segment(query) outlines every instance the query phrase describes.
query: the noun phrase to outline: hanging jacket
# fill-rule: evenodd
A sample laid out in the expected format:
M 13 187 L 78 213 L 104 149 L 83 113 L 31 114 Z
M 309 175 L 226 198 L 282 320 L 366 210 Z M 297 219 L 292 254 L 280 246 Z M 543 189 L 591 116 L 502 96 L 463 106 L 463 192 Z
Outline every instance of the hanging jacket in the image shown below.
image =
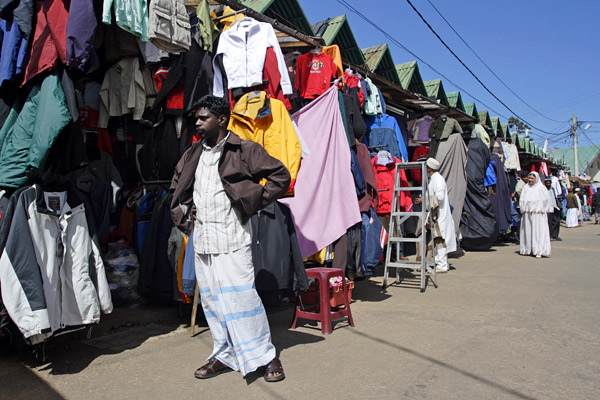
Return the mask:
M 0 149 L 0 186 L 9 187 L 20 187 L 38 175 L 55 140 L 71 119 L 63 90 L 58 77 L 54 75 L 50 75 L 41 83 L 32 88 L 23 107 L 16 118 L 9 118 L 1 130 L 5 137 Z M 16 116 L 16 110 L 11 114 Z
M 27 37 L 21 30 L 15 20 L 8 20 L 0 19 L 0 44 L 1 48 L 0 53 L 3 57 L 0 57 L 0 88 L 5 81 L 12 81 L 16 86 L 20 85 L 27 63 L 29 56 L 27 46 L 28 42 Z
M 368 77 L 363 81 L 368 85 L 370 89 L 370 93 L 367 97 L 364 106 L 364 110 L 366 115 L 371 115 L 371 116 L 383 113 L 383 109 L 380 97 L 380 93 L 377 88 Z
M 387 240 L 387 233 L 380 220 L 373 208 L 370 208 L 368 212 L 361 213 L 362 220 L 361 227 L 361 252 L 360 263 L 363 273 L 367 276 L 372 275 L 373 271 L 380 262 L 385 244 Z
M 191 43 L 191 27 L 189 15 L 186 9 L 184 0 L 154 0 L 150 2 L 149 15 L 148 38 L 158 48 L 171 53 L 177 53 L 189 50 Z
M 260 96 L 249 99 L 249 93 L 240 98 L 232 110 L 228 128 L 242 139 L 258 143 L 266 150 L 269 155 L 281 161 L 289 171 L 292 179 L 289 187 L 288 194 L 293 194 L 294 186 L 300 166 L 302 149 L 291 119 L 283 103 L 277 100 L 267 97 L 265 92 L 260 92 Z
M 367 137 L 369 137 L 368 146 L 374 146 L 371 142 L 371 131 L 375 128 L 388 128 L 393 129 L 396 140 L 394 142 L 391 137 L 385 136 L 385 139 L 380 139 L 388 141 L 377 144 L 389 144 L 390 148 L 385 149 L 391 152 L 395 156 L 406 162 L 408 159 L 408 153 L 404 139 L 400 128 L 395 118 L 387 114 L 384 113 L 376 116 L 369 116 L 365 117 L 365 122 L 367 129 Z M 392 150 L 397 143 L 398 149 L 398 153 L 393 153 Z M 376 133 L 375 137 L 378 137 Z
M 268 205 L 251 217 L 252 229 L 252 254 L 256 286 L 258 292 L 285 290 L 297 292 L 308 289 L 308 280 L 299 247 L 290 211 L 288 207 L 276 201 Z
M 282 52 L 272 26 L 267 23 L 259 22 L 251 18 L 244 18 L 220 35 L 218 47 L 213 60 L 214 77 L 213 96 L 224 97 L 223 82 L 223 75 L 225 75 L 228 89 L 243 87 L 250 87 L 263 84 L 263 71 L 267 48 L 272 47 L 275 51 L 281 76 L 281 85 L 284 95 L 292 95 L 292 87 Z M 222 54 L 222 68 L 218 60 Z
M 375 174 L 377 187 L 379 191 L 379 203 L 377 209 L 377 215 L 385 215 L 391 213 L 392 203 L 394 191 L 394 184 L 395 164 L 401 162 L 401 160 L 393 156 L 392 162 L 386 163 L 386 165 L 379 165 L 378 163 L 380 156 L 376 155 L 371 161 L 373 169 Z M 412 200 L 407 191 L 401 191 L 399 198 L 399 206 L 402 211 L 408 211 L 412 206 Z M 404 170 L 399 170 L 401 188 L 402 187 L 409 187 L 405 172 Z
M 0 258 L 0 284 L 2 288 L 3 301 L 12 319 L 26 338 L 35 344 L 45 340 L 55 331 L 66 327 L 99 322 L 101 312 L 112 313 L 112 302 L 100 252 L 89 237 L 84 206 L 81 204 L 72 208 L 64 199 L 56 200 L 60 213 L 46 209 L 45 194 L 38 185 L 23 192 L 19 197 L 5 249 Z
M 43 72 L 55 69 L 60 61 L 63 64 L 67 64 L 67 37 L 66 28 L 69 16 L 68 11 L 63 0 L 48 0 L 46 1 L 36 1 L 36 26 L 31 48 L 31 54 L 35 56 L 29 60 L 26 70 L 23 85 L 27 83 L 30 79 Z
M 346 94 L 356 94 L 359 100 L 360 105 L 361 109 L 364 105 L 364 94 L 360 82 L 360 78 L 355 74 L 351 74 L 346 71 L 344 73 L 344 83 L 345 81 L 344 92 Z
M 139 61 L 138 57 L 125 57 L 109 68 L 105 75 L 100 91 L 101 104 L 98 122 L 98 128 L 107 128 L 109 117 L 113 117 L 128 114 L 133 114 L 133 120 L 140 120 L 146 105 L 146 91 L 145 80 L 142 72 L 139 67 Z M 150 72 L 144 69 L 145 74 Z
M 67 66 L 74 68 L 82 72 L 86 70 L 91 57 L 95 57 L 93 46 L 94 36 L 97 26 L 97 19 L 94 10 L 94 0 L 70 0 L 69 12 L 69 16 L 66 27 L 67 40 L 66 45 Z
M 146 41 L 148 40 L 148 30 L 149 25 L 148 16 L 148 5 L 146 0 L 103 0 L 102 22 L 107 25 L 111 25 L 112 15 L 111 11 L 114 11 L 116 25 L 125 31 L 130 33 Z
M 368 212 L 371 207 L 374 207 L 376 212 L 379 202 L 379 195 L 377 189 L 377 184 L 368 149 L 365 144 L 357 142 L 356 147 L 357 157 L 366 185 L 365 195 L 359 198 L 359 206 L 361 212 Z
M 211 55 L 200 47 L 196 42 L 192 42 L 190 50 L 179 55 L 168 71 L 163 79 L 153 106 L 153 110 L 157 110 L 164 105 L 166 99 L 168 112 L 175 115 L 180 115 L 188 111 L 192 111 L 192 105 L 203 96 L 212 93 L 213 75 Z M 179 105 L 174 107 L 169 105 L 174 101 L 173 97 L 179 97 Z

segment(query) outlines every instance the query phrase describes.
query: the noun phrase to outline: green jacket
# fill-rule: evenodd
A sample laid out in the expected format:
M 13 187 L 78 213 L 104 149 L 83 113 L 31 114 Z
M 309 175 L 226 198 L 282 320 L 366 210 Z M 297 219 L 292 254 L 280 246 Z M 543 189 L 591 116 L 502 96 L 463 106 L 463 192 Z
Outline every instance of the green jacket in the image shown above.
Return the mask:
M 4 125 L 0 130 L 0 187 L 10 187 L 15 188 L 23 186 L 38 175 L 43 166 L 51 147 L 55 140 L 71 119 L 71 115 L 68 109 L 64 92 L 57 75 L 49 75 L 43 81 L 32 88 L 23 106 L 15 105 Z

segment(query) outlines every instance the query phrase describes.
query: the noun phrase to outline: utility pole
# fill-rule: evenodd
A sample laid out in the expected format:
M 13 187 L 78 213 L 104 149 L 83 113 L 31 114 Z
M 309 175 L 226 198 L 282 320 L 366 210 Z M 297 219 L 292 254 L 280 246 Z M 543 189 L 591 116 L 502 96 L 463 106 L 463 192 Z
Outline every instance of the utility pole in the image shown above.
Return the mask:
M 577 122 L 575 114 L 573 114 L 572 119 L 572 126 L 573 144 L 574 154 L 575 172 L 575 176 L 579 176 L 578 159 L 578 150 L 577 146 L 578 142 L 577 135 Z

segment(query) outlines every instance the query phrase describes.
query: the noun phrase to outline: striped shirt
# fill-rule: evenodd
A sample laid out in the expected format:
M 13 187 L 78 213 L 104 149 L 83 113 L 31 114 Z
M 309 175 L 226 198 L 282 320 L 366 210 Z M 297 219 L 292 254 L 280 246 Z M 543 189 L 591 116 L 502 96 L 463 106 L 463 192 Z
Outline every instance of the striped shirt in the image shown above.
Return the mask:
M 240 212 L 232 207 L 231 202 L 224 189 L 218 170 L 218 163 L 222 153 L 224 145 L 229 135 L 213 148 L 208 147 L 204 141 L 202 142 L 203 150 L 199 160 L 195 175 L 193 198 L 196 209 L 196 217 L 194 225 L 194 252 L 201 254 L 212 254 L 229 253 L 251 244 L 251 223 L 242 224 Z

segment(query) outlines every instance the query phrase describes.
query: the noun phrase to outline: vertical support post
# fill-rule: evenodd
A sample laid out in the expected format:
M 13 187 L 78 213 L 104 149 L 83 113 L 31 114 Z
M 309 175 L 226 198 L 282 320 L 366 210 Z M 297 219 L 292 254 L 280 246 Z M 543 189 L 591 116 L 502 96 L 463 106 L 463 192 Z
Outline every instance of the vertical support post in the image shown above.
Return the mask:
M 573 114 L 572 117 L 572 126 L 573 144 L 574 154 L 575 172 L 575 176 L 579 176 L 578 152 L 578 148 L 577 147 L 578 143 L 577 132 L 577 122 L 575 114 Z

